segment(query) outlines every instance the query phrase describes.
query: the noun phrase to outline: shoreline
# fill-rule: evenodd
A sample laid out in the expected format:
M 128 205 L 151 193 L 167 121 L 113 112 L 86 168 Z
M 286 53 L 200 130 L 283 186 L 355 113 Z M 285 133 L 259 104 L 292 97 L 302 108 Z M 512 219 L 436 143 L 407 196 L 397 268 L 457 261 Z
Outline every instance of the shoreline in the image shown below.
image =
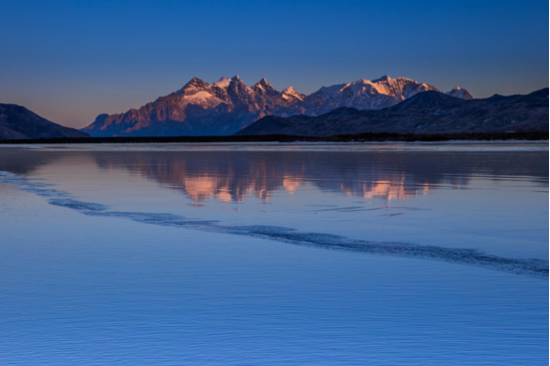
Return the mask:
M 322 137 L 279 135 L 238 136 L 234 135 L 228 136 L 177 136 L 155 137 L 96 137 L 74 138 L 30 139 L 10 140 L 0 140 L 0 144 L 18 145 L 23 144 L 90 144 L 119 143 L 230 143 L 279 142 L 287 143 L 292 142 L 440 142 L 463 141 L 541 141 L 549 139 L 549 131 L 538 131 L 536 132 L 498 133 L 467 133 L 424 135 L 410 134 L 378 133 L 371 133 L 352 135 L 342 135 Z

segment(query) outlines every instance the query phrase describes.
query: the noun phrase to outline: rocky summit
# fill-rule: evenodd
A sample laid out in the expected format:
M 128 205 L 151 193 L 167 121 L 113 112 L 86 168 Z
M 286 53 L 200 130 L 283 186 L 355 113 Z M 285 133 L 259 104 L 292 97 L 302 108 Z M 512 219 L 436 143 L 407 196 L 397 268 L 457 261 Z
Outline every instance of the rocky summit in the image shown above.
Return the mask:
M 266 116 L 288 117 L 297 115 L 318 116 L 342 107 L 353 108 L 359 110 L 376 110 L 391 107 L 420 93 L 430 91 L 438 91 L 437 87 L 406 78 L 393 78 L 386 76 L 371 81 L 364 79 L 353 82 L 324 87 L 309 95 L 300 94 L 291 86 L 279 92 L 265 78 L 248 87 L 238 75 L 232 78 L 223 77 L 218 81 L 210 84 L 198 78 L 193 78 L 181 89 L 136 109 L 132 109 L 124 113 L 110 115 L 100 114 L 93 123 L 82 130 L 95 137 L 126 136 L 203 136 L 230 135 L 239 131 Z M 447 93 L 454 97 L 468 99 L 472 96 L 465 90 L 458 87 Z

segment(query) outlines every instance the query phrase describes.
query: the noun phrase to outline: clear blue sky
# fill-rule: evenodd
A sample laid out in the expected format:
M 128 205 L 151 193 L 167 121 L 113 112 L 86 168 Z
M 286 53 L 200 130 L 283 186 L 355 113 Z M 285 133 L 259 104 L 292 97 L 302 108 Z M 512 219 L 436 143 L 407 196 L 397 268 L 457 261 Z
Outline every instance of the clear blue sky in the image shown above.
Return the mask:
M 394 77 L 405 76 L 448 90 L 457 85 L 465 87 L 476 97 L 504 94 L 525 93 L 548 86 L 548 4 L 547 0 L 501 1 L 365 1 L 115 1 L 10 1 L 0 0 L 0 32 L 2 39 L 0 58 L 0 102 L 21 104 L 53 121 L 75 127 L 82 127 L 92 122 L 98 113 L 118 113 L 144 104 L 178 89 L 195 75 L 211 83 L 223 76 L 239 75 L 250 85 L 265 76 L 279 90 L 292 84 L 299 92 L 310 93 L 323 86 L 365 78 L 372 79 L 387 74 Z

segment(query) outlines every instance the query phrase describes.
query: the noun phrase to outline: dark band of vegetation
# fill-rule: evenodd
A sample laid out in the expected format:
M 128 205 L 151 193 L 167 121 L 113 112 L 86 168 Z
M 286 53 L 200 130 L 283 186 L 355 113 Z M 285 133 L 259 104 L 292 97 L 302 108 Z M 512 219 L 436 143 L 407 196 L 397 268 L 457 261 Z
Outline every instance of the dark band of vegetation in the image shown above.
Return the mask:
M 254 142 L 382 142 L 386 141 L 405 142 L 426 141 L 475 140 L 549 140 L 549 131 L 533 132 L 497 133 L 469 133 L 447 134 L 431 134 L 427 135 L 415 134 L 373 133 L 350 135 L 341 135 L 325 137 L 310 137 L 283 135 L 237 136 L 180 136 L 158 137 L 108 137 L 94 138 L 90 137 L 80 138 L 25 139 L 19 140 L 0 140 L 0 144 L 66 144 L 125 143 L 212 143 L 219 142 L 223 143 Z

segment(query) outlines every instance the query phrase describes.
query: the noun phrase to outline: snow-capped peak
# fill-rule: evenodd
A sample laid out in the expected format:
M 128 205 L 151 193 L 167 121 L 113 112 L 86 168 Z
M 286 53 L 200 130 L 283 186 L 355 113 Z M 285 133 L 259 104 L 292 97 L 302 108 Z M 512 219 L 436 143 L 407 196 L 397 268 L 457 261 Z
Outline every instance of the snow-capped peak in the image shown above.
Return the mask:
M 196 77 L 194 77 L 187 83 L 178 91 L 178 94 L 182 95 L 183 94 L 190 95 L 188 94 L 193 94 L 199 91 L 209 89 L 210 85 L 202 80 Z
M 265 78 L 263 78 L 256 84 L 265 85 L 271 85 L 269 81 Z
M 193 77 L 188 83 L 184 85 L 184 89 L 185 88 L 189 86 L 198 85 L 205 85 L 203 84 L 209 85 L 201 79 L 196 77 Z
M 304 99 L 304 95 L 299 94 L 292 86 L 289 86 L 289 87 L 283 90 L 282 93 L 281 92 L 283 98 L 287 100 L 296 98 L 297 99 L 301 101 Z
M 389 75 L 385 75 L 380 78 L 371 81 L 366 79 L 361 79 L 356 81 L 343 84 L 339 84 L 327 87 L 323 87 L 316 92 L 304 98 L 303 103 L 300 107 L 308 114 L 317 115 L 328 112 L 340 107 L 350 107 L 362 110 L 387 108 L 413 96 L 418 93 L 432 90 L 437 91 L 437 88 L 427 84 L 418 82 L 414 80 L 400 77 L 392 79 Z
M 282 93 L 292 95 L 299 95 L 293 86 L 290 86 L 288 87 L 282 91 Z
M 217 82 L 213 83 L 213 85 L 221 88 L 225 88 L 230 84 L 231 80 L 230 78 L 226 77 L 221 77 Z
M 255 84 L 254 83 L 253 89 L 259 92 L 266 92 L 271 93 L 276 92 L 278 93 L 272 85 L 271 85 L 267 79 L 263 78 L 262 79 Z
M 375 83 L 383 81 L 390 81 L 391 79 L 391 77 L 390 76 L 386 74 L 381 77 L 377 79 L 372 80 L 373 83 Z

